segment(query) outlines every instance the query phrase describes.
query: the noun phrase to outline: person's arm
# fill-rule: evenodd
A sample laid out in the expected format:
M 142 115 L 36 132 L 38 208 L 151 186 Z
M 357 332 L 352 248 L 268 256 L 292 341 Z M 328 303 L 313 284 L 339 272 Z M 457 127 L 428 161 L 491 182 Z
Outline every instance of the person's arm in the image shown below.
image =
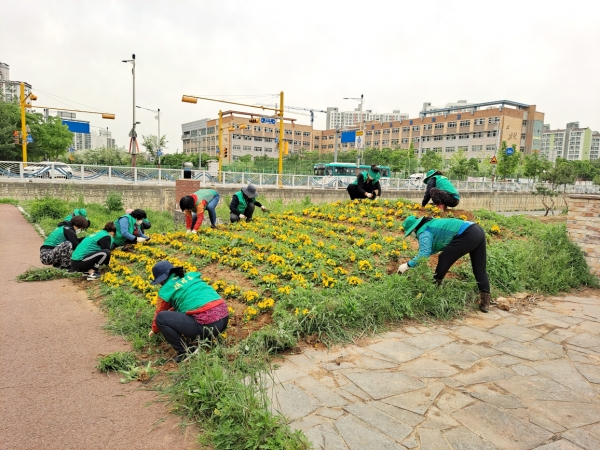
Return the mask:
M 424 197 L 422 202 L 422 206 L 425 207 L 431 198 L 431 193 L 430 195 L 431 188 L 435 187 L 436 185 L 436 181 L 435 177 L 432 177 L 428 182 Z
M 192 219 L 192 214 L 189 210 L 185 210 L 184 212 L 186 225 L 186 230 L 191 231 L 193 218 Z
M 207 204 L 206 200 L 201 200 L 199 204 L 197 206 L 197 217 L 196 222 L 192 231 L 196 231 L 199 229 L 203 222 L 204 216 L 204 211 Z
M 112 241 L 110 236 L 106 236 L 102 238 L 97 242 L 97 243 L 100 248 L 104 250 L 110 250 L 111 248 L 111 241 Z
M 127 240 L 134 241 L 137 239 L 133 234 L 129 232 L 129 223 L 128 218 L 124 217 L 118 220 L 121 233 L 121 235 L 127 239 Z
M 379 181 L 377 181 L 374 186 L 374 191 L 373 191 L 376 195 L 380 197 L 381 195 L 382 189 L 381 191 L 381 186 Z
M 77 237 L 75 230 L 72 228 L 67 227 L 63 227 L 63 234 L 66 239 L 67 240 L 72 243 L 72 248 L 74 251 L 80 242 L 78 238 Z
M 232 199 L 229 206 L 230 210 L 231 213 L 237 215 L 238 215 L 238 212 L 239 200 L 237 196 L 238 195 L 233 195 Z
M 170 303 L 164 301 L 162 298 L 158 297 L 156 306 L 155 313 L 152 323 L 152 330 L 155 334 L 161 332 L 156 323 L 156 317 L 160 311 L 168 311 L 171 307 Z
M 255 206 L 262 208 L 263 206 L 260 202 L 256 201 L 254 201 Z
M 367 193 L 365 189 L 364 188 L 364 184 L 365 180 L 363 178 L 362 174 L 359 174 L 357 177 L 357 189 L 360 194 L 364 196 Z
M 429 258 L 432 253 L 433 243 L 433 234 L 429 231 L 424 231 L 418 236 L 419 246 L 419 252 L 413 259 L 408 262 L 408 267 L 415 267 L 419 262 L 423 258 Z

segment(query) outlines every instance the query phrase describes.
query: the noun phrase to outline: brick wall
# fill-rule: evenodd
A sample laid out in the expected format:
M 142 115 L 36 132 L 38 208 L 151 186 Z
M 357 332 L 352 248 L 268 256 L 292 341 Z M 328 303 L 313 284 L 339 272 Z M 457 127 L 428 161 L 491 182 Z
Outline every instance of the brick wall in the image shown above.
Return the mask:
M 179 198 L 194 192 L 201 187 L 197 180 L 181 180 L 180 183 L 190 183 L 165 186 L 120 184 L 56 183 L 36 179 L 33 183 L 13 181 L 0 183 L 0 198 L 13 198 L 19 200 L 31 200 L 48 195 L 75 202 L 81 195 L 86 203 L 104 203 L 109 191 L 121 193 L 125 207 L 138 208 L 145 208 L 163 211 L 173 211 L 178 208 Z M 525 193 L 491 192 L 462 192 L 459 209 L 469 210 L 484 209 L 495 211 L 523 211 L 543 209 L 540 197 Z M 285 203 L 301 201 L 308 196 L 314 204 L 348 199 L 347 192 L 343 189 L 271 188 L 259 188 L 259 201 L 264 202 L 268 205 L 271 201 L 281 200 Z M 383 198 L 388 199 L 402 198 L 420 203 L 423 197 L 424 191 L 383 191 Z M 239 191 L 239 187 L 210 186 L 220 192 L 222 205 L 234 192 Z
M 567 219 L 567 229 L 570 239 L 581 248 L 592 273 L 600 277 L 600 195 L 571 195 L 569 198 L 569 209 Z

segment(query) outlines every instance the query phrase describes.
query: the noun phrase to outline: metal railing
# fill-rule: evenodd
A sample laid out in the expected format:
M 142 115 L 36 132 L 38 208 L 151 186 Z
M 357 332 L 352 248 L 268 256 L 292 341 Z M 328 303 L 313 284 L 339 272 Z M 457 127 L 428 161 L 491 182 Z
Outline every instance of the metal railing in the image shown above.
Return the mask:
M 25 182 L 39 180 L 58 182 L 113 184 L 154 184 L 159 185 L 173 183 L 177 180 L 186 178 L 183 169 L 169 169 L 138 167 L 106 166 L 47 163 L 29 163 L 0 161 L 0 181 L 8 181 Z M 354 181 L 355 177 L 340 177 L 288 174 L 283 175 L 262 173 L 230 172 L 215 173 L 202 170 L 192 170 L 189 178 L 200 181 L 201 186 L 237 186 L 251 184 L 262 187 L 306 188 L 315 189 L 344 189 Z M 549 186 L 544 183 L 523 183 L 512 181 L 452 181 L 458 191 L 505 192 L 536 192 L 536 186 Z M 393 178 L 380 180 L 383 190 L 402 191 L 425 191 L 425 185 L 419 180 Z M 600 193 L 600 187 L 589 182 L 565 186 L 564 193 Z

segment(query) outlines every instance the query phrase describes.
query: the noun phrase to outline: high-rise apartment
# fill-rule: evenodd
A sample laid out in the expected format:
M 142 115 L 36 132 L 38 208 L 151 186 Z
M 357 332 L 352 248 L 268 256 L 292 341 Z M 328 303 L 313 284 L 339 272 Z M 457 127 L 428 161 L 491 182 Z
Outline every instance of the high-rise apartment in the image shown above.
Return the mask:
M 545 156 L 548 160 L 554 162 L 558 157 L 570 160 L 583 160 L 598 159 L 598 135 L 589 128 L 581 128 L 578 122 L 572 122 L 567 124 L 565 129 L 557 129 L 553 130 L 549 129 L 543 132 L 542 139 L 542 144 L 540 153 Z
M 20 81 L 10 81 L 10 72 L 9 65 L 5 63 L 0 62 L 0 101 L 9 102 L 18 102 L 20 95 Z M 24 83 L 25 93 L 26 97 L 31 91 L 31 85 L 27 83 Z
M 361 121 L 361 115 L 360 108 L 357 108 L 353 111 L 339 111 L 339 108 L 335 107 L 327 107 L 326 130 L 338 128 L 349 128 L 360 125 Z M 373 113 L 372 110 L 362 110 L 362 122 L 377 121 L 387 122 L 408 119 L 409 115 L 405 113 L 400 113 L 399 108 L 390 113 Z

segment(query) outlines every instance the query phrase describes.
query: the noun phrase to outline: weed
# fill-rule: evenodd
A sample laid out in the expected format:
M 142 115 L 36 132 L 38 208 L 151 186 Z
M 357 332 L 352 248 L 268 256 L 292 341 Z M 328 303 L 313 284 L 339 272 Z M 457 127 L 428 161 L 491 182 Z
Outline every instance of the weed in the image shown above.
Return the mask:
M 16 277 L 16 280 L 20 282 L 26 282 L 45 281 L 64 278 L 78 278 L 80 274 L 76 273 L 71 274 L 63 270 L 58 269 L 51 267 L 46 268 L 31 268 Z
M 33 201 L 29 211 L 32 221 L 38 223 L 44 218 L 48 218 L 56 221 L 66 216 L 68 211 L 66 202 L 60 199 L 47 196 Z
M 17 206 L 18 205 L 18 201 L 16 199 L 8 198 L 0 198 L 0 204 L 11 204 L 15 206 Z
M 106 199 L 104 204 L 107 210 L 111 212 L 123 211 L 124 207 L 123 205 L 122 194 L 112 191 L 108 195 Z
M 144 366 L 137 366 L 126 369 L 119 370 L 119 373 L 123 374 L 124 378 L 119 379 L 121 383 L 128 383 L 132 381 L 149 382 L 159 371 L 151 367 L 151 361 L 147 361 L 149 362 Z
M 137 366 L 137 360 L 135 354 L 132 352 L 114 352 L 99 358 L 96 367 L 100 372 L 106 373 L 112 371 L 127 371 Z

